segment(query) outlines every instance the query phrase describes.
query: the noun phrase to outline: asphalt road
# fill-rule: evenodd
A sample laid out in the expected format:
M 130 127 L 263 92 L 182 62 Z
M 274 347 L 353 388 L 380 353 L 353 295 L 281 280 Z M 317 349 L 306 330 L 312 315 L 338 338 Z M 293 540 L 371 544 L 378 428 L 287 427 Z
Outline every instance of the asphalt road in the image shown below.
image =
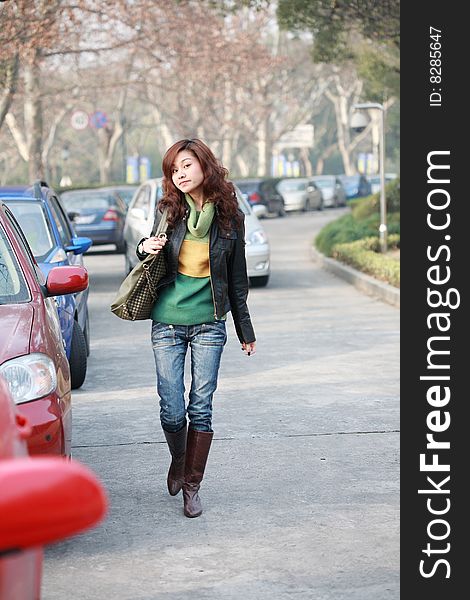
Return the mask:
M 201 490 L 204 512 L 197 520 L 183 517 L 181 496 L 169 497 L 165 480 L 170 457 L 159 424 L 149 322 L 127 323 L 110 314 L 109 306 L 124 274 L 124 257 L 103 251 L 85 256 L 90 275 L 91 353 L 86 383 L 73 394 L 73 457 L 90 466 L 100 476 L 110 498 L 110 512 L 103 525 L 47 549 L 43 579 L 44 600 L 240 600 L 382 600 L 399 599 L 399 309 L 363 294 L 311 261 L 309 247 L 314 234 L 345 208 L 263 220 L 272 245 L 272 277 L 268 287 L 250 290 L 249 304 L 258 340 L 256 355 L 244 357 L 228 317 L 229 339 L 223 356 L 219 386 L 214 401 L 214 440 Z

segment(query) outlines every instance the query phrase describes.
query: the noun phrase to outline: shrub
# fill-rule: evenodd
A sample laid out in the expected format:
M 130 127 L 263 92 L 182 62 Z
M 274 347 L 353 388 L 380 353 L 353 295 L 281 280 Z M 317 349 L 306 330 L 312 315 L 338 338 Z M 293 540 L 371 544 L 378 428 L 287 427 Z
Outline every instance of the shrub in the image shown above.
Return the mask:
M 319 233 L 315 239 L 315 245 L 319 251 L 327 256 L 331 256 L 333 247 L 337 244 L 350 242 L 368 237 L 375 237 L 378 241 L 380 218 L 376 215 L 372 215 L 365 219 L 357 221 L 352 214 L 348 214 L 326 225 Z M 388 215 L 387 224 L 389 234 L 400 234 L 400 213 L 393 213 Z
M 370 275 L 376 278 L 387 282 L 396 287 L 400 287 L 400 261 L 380 253 L 379 227 L 380 223 L 380 194 L 375 194 L 368 197 L 350 201 L 351 213 L 344 216 L 326 225 L 319 233 L 315 239 L 315 245 L 319 251 Z M 388 183 L 386 189 L 387 211 L 388 244 L 390 248 L 399 248 L 400 238 L 400 184 L 398 179 Z
M 332 254 L 334 258 L 374 277 L 384 281 L 396 287 L 400 287 L 400 261 L 380 253 L 380 240 L 376 237 L 371 237 L 347 243 L 337 244 L 334 248 Z M 399 248 L 400 239 L 398 234 L 388 236 L 388 248 Z
M 325 255 L 330 256 L 334 245 L 341 243 L 349 242 L 373 235 L 375 232 L 361 222 L 356 221 L 350 213 L 328 224 L 320 231 L 315 240 L 316 247 Z
M 367 197 L 357 199 L 350 201 L 351 211 L 355 219 L 360 220 L 372 215 L 380 215 L 380 194 L 378 191 L 377 193 Z M 391 214 L 396 212 L 400 212 L 400 183 L 399 179 L 396 179 L 386 184 L 386 196 L 387 214 Z

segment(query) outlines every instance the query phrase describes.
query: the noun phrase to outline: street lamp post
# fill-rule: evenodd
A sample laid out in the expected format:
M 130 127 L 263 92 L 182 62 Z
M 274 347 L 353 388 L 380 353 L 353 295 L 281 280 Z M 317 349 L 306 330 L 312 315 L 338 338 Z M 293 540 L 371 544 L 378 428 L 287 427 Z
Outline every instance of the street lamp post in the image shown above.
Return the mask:
M 382 104 L 369 102 L 367 103 L 360 103 L 352 105 L 354 110 L 364 110 L 375 109 L 379 110 L 381 115 L 380 122 L 379 143 L 380 141 L 379 162 L 380 190 L 380 217 L 379 236 L 381 252 L 387 252 L 387 220 L 386 207 L 385 184 L 385 127 L 384 108 Z

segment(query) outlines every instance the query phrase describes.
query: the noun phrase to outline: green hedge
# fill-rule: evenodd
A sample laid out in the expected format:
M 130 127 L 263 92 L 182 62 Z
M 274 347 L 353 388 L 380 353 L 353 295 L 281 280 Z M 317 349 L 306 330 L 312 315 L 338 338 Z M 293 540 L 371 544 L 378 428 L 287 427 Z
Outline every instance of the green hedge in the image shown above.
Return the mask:
M 350 201 L 351 212 L 328 224 L 320 231 L 315 240 L 315 246 L 321 252 L 381 280 L 385 281 L 396 287 L 400 287 L 400 261 L 380 253 L 379 233 L 380 217 L 380 197 L 378 193 L 371 196 Z M 386 185 L 388 244 L 390 249 L 399 248 L 400 232 L 400 183 L 398 178 Z
M 315 245 L 319 251 L 328 256 L 332 256 L 334 245 L 350 242 L 369 237 L 378 237 L 378 230 L 380 223 L 380 198 L 378 193 L 371 196 L 350 201 L 351 212 L 328 224 L 320 231 L 315 240 Z M 400 183 L 398 178 L 386 185 L 387 213 L 387 227 L 389 235 L 400 234 Z
M 338 244 L 350 242 L 368 237 L 378 236 L 379 220 L 378 216 L 372 215 L 366 219 L 357 221 L 352 214 L 347 214 L 328 224 L 320 231 L 315 240 L 315 244 L 319 251 L 328 256 L 331 256 L 334 246 Z M 388 216 L 388 234 L 400 234 L 400 213 L 393 213 Z
M 336 245 L 332 253 L 332 257 L 376 278 L 384 281 L 396 287 L 400 287 L 400 261 L 389 256 L 380 253 L 380 240 L 376 237 L 371 237 Z M 388 236 L 388 249 L 398 249 L 400 244 L 400 236 L 396 234 Z

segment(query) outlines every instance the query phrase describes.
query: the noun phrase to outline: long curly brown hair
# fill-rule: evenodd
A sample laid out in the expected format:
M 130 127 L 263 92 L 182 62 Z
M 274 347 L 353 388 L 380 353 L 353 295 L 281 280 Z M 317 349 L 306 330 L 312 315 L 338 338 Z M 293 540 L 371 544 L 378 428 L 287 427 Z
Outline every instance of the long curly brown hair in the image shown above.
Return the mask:
M 196 157 L 200 164 L 204 175 L 203 186 L 204 203 L 213 202 L 215 206 L 217 219 L 220 227 L 226 231 L 230 230 L 234 224 L 239 225 L 243 218 L 240 214 L 233 184 L 227 180 L 228 171 L 216 158 L 210 148 L 198 138 L 181 140 L 173 144 L 166 152 L 162 160 L 163 180 L 163 196 L 159 203 L 159 210 L 168 207 L 168 222 L 170 227 L 183 218 L 186 209 L 185 196 L 174 184 L 172 178 L 172 170 L 178 153 L 184 150 L 188 150 Z

